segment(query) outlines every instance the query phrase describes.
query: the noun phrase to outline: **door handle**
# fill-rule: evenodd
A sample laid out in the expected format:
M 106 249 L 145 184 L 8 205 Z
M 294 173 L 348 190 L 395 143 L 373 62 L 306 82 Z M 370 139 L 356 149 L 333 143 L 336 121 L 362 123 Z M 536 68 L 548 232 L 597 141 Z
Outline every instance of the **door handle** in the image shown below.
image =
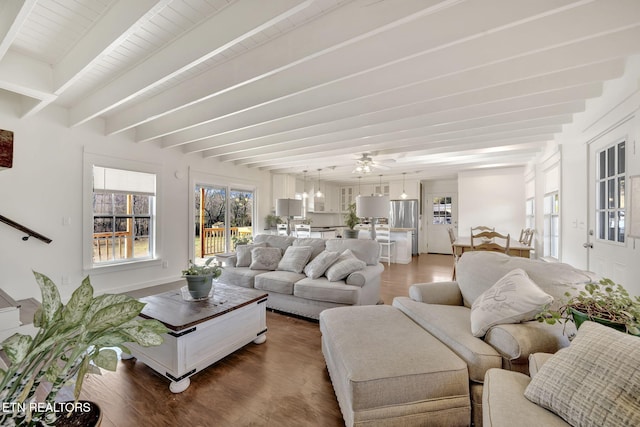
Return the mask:
M 583 246 L 585 248 L 592 249 L 593 247 L 593 243 L 584 243 Z

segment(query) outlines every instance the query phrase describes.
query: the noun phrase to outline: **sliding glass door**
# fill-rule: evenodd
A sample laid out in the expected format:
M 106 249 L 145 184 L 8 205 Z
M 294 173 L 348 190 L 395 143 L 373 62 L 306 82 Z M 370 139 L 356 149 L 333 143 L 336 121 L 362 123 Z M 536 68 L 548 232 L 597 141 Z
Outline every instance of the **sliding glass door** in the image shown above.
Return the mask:
M 254 191 L 249 189 L 238 189 L 231 186 L 196 184 L 194 198 L 195 204 L 195 258 L 206 258 L 218 254 L 233 251 L 236 244 L 244 238 L 251 237 L 253 230 L 254 206 Z

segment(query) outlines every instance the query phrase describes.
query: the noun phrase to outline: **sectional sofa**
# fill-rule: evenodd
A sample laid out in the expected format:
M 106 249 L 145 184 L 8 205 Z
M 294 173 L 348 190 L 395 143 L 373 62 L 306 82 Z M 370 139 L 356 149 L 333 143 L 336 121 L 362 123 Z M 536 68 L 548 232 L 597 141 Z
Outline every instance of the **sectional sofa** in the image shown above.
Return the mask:
M 379 302 L 381 274 L 385 267 L 379 262 L 379 245 L 375 240 L 363 239 L 339 239 L 299 238 L 284 236 L 260 234 L 255 236 L 252 245 L 239 245 L 234 256 L 226 259 L 222 275 L 217 280 L 223 283 L 245 287 L 260 289 L 269 292 L 267 307 L 276 310 L 318 320 L 320 312 L 328 308 L 357 305 L 374 305 Z M 323 266 L 321 260 L 326 260 Z

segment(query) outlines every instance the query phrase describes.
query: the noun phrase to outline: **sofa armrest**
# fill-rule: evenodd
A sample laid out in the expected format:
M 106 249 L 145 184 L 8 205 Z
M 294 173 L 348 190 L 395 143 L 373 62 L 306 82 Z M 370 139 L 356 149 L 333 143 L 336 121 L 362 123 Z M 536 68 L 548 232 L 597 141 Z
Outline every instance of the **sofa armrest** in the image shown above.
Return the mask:
M 532 379 L 535 376 L 544 363 L 550 359 L 554 355 L 549 353 L 534 353 L 529 356 L 529 374 Z
M 376 265 L 367 265 L 364 269 L 351 273 L 346 279 L 346 284 L 351 285 L 363 287 L 367 283 L 379 277 L 384 270 L 384 266 L 379 263 Z
M 462 295 L 458 286 L 457 282 L 453 281 L 448 282 L 438 282 L 414 284 L 409 289 L 409 297 L 415 301 L 433 304 L 462 306 L 463 302 Z
M 564 330 L 564 325 L 558 323 L 554 325 L 532 321 L 515 324 L 508 324 L 498 325 L 490 328 L 485 336 L 484 341 L 496 349 L 502 356 L 504 360 L 517 364 L 526 365 L 528 364 L 530 354 L 541 352 L 550 353 L 554 353 L 558 350 L 569 345 L 569 341 L 568 337 L 572 331 L 569 328 L 574 324 L 568 324 L 566 330 Z

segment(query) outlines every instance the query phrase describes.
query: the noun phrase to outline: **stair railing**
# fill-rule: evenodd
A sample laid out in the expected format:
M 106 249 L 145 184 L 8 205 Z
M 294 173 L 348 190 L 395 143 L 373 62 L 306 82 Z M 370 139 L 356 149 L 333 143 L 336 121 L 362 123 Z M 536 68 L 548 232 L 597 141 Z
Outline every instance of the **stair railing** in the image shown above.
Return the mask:
M 27 235 L 22 238 L 23 241 L 27 241 L 30 237 L 34 237 L 48 244 L 53 240 L 24 226 L 4 216 L 0 215 L 0 222 L 2 222 L 27 234 Z

